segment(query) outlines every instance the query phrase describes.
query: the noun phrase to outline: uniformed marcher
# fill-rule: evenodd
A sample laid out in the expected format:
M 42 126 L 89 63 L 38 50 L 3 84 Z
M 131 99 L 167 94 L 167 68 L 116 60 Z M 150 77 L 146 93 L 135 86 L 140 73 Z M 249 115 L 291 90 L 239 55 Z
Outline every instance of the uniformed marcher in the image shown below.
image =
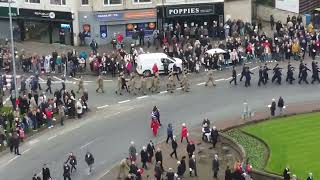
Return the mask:
M 44 91 L 48 92 L 49 91 L 51 95 L 52 93 L 52 87 L 51 89 L 52 82 L 51 77 L 48 77 L 47 81 L 46 85 L 47 83 L 47 89 Z
M 184 74 L 182 78 L 181 83 L 182 91 L 185 92 L 189 92 L 189 82 L 188 78 L 186 74 Z
M 129 94 L 129 91 L 126 82 L 127 84 L 127 82 L 125 78 L 123 73 L 119 73 L 121 74 L 121 89 L 126 89 L 126 90 Z
M 262 66 L 260 66 L 259 71 L 259 77 L 258 86 L 261 86 L 261 83 L 264 83 L 263 73 L 263 69 Z
M 117 85 L 115 93 L 121 95 L 122 95 L 122 77 L 121 79 L 122 74 L 120 73 L 117 80 Z
M 274 74 L 272 78 L 272 83 L 276 80 L 278 81 L 276 81 L 280 86 L 281 82 L 281 75 L 282 77 L 281 69 L 283 69 L 277 66 L 280 64 L 275 64 L 277 65 L 273 68 Z
M 255 74 L 251 72 L 248 66 L 245 73 L 245 79 L 246 77 L 245 83 L 245 87 L 248 87 L 252 85 L 250 83 L 251 79 L 251 74 Z
M 305 67 L 302 60 L 301 59 L 299 66 L 299 71 L 298 78 L 300 78 L 302 73 L 303 68 Z
M 157 72 L 153 78 L 153 80 L 152 85 L 153 83 L 152 88 L 152 92 L 156 92 L 159 93 L 160 83 L 159 76 Z
M 269 80 L 268 71 L 272 69 L 269 69 L 266 63 L 263 69 L 263 75 L 264 81 L 264 85 L 266 85 L 268 81 Z
M 173 93 L 175 91 L 176 87 L 176 85 L 174 77 L 172 73 L 170 73 L 168 78 L 167 91 L 171 93 Z
M 146 95 L 147 85 L 147 77 L 141 76 L 141 80 L 140 78 L 141 84 L 141 89 L 140 89 L 142 94 L 145 95 Z
M 318 66 L 318 62 L 317 61 L 312 69 L 313 73 L 312 77 L 313 79 L 311 83 L 312 84 L 314 84 L 315 81 L 319 81 L 317 82 L 320 83 L 319 73 L 320 71 Z
M 246 63 L 244 63 L 242 69 L 240 80 L 241 82 L 243 78 L 244 76 L 245 78 L 245 73 L 247 68 Z
M 103 94 L 104 92 L 103 81 L 103 77 L 102 79 L 101 75 L 99 75 L 97 80 L 98 88 L 97 87 L 96 91 L 98 94 L 99 90 L 101 90 Z
M 205 86 L 208 86 L 208 83 L 211 82 L 213 86 L 217 86 L 216 85 L 214 82 L 213 75 L 213 71 L 211 68 L 208 72 L 207 77 L 208 75 L 208 79 L 206 83 L 205 82 Z
M 287 67 L 289 68 L 287 73 L 287 77 L 286 79 L 291 85 L 292 83 L 295 79 L 293 76 L 294 72 L 293 74 L 294 68 L 295 67 L 289 66 L 291 67 Z
M 80 91 L 81 89 L 83 93 L 84 89 L 84 82 L 82 76 L 81 76 L 78 84 L 78 88 L 77 93 L 81 92 Z
M 237 73 L 234 66 L 233 65 L 232 76 L 232 80 L 228 83 L 232 84 L 230 83 L 234 82 L 234 85 L 237 85 Z
M 309 84 L 309 82 L 307 80 L 308 75 L 308 71 L 310 71 L 310 69 L 309 69 L 305 66 L 302 71 L 301 74 L 301 76 L 298 83 L 301 84 L 301 81 L 306 82 L 304 83 Z

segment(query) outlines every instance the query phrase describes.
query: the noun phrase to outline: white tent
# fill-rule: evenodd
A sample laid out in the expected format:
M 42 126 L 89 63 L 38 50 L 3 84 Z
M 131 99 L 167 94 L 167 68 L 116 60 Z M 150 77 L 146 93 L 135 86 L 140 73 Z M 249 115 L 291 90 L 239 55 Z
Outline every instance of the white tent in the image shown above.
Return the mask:
M 222 49 L 218 48 L 213 48 L 215 49 L 211 49 L 205 52 L 210 55 L 218 54 L 222 54 L 226 53 L 226 51 Z

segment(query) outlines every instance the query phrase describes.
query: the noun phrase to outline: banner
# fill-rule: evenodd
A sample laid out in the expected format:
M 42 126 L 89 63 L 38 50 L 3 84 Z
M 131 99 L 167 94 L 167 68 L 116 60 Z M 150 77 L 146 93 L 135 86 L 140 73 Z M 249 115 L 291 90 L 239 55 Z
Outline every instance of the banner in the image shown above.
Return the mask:
M 107 25 L 100 25 L 100 35 L 101 39 L 106 39 L 107 37 Z
M 134 30 L 139 31 L 141 29 L 143 29 L 145 33 L 146 38 L 148 36 L 152 36 L 153 32 L 156 28 L 156 23 L 154 22 L 147 22 L 145 23 L 131 23 L 126 25 L 126 37 L 131 37 L 134 31 Z
M 279 9 L 292 12 L 299 13 L 299 0 L 276 0 L 275 5 L 277 9 Z

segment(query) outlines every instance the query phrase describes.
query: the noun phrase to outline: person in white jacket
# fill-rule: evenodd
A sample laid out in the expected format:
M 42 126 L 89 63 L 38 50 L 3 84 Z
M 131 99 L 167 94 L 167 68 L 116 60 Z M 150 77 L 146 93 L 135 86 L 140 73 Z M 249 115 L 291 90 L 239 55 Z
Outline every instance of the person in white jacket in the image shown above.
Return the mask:
M 83 107 L 81 101 L 81 99 L 79 99 L 76 103 L 76 111 L 79 119 L 80 117 L 81 119 L 81 116 L 83 112 Z

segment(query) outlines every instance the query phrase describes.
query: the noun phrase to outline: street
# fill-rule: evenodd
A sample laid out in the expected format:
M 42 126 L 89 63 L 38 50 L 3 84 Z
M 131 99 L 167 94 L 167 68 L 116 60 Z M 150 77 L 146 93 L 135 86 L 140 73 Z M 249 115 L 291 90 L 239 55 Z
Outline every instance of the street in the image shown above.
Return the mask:
M 89 106 L 92 110 L 85 118 L 68 121 L 64 127 L 57 126 L 28 140 L 28 142 L 23 144 L 20 149 L 23 155 L 18 157 L 11 154 L 7 154 L 0 157 L 0 173 L 1 179 L 20 180 L 30 177 L 35 173 L 40 173 L 43 164 L 46 163 L 50 169 L 52 177 L 57 180 L 63 179 L 62 174 L 62 167 L 63 163 L 67 158 L 69 152 L 73 152 L 78 157 L 78 163 L 77 170 L 72 176 L 73 179 L 82 180 L 97 180 L 109 171 L 116 162 L 127 156 L 130 141 L 135 141 L 138 150 L 152 138 L 155 143 L 162 140 L 167 132 L 165 128 L 168 123 L 172 123 L 176 134 L 180 133 L 181 124 L 185 123 L 190 127 L 194 127 L 198 125 L 202 122 L 203 118 L 207 117 L 212 121 L 227 119 L 231 117 L 241 117 L 243 108 L 242 104 L 246 100 L 253 111 L 268 111 L 267 106 L 273 98 L 283 97 L 286 104 L 310 101 L 320 98 L 320 95 L 318 91 L 319 85 L 300 85 L 296 83 L 293 85 L 289 85 L 284 82 L 281 86 L 274 84 L 268 84 L 264 87 L 257 87 L 258 77 L 257 73 L 258 69 L 255 64 L 251 68 L 254 73 L 252 80 L 252 87 L 246 88 L 242 84 L 235 87 L 229 84 L 230 71 L 218 72 L 215 76 L 217 87 L 205 87 L 203 82 L 206 81 L 206 77 L 200 77 L 194 78 L 191 82 L 191 93 L 182 94 L 179 89 L 173 94 L 165 92 L 165 89 L 161 89 L 162 93 L 136 96 L 133 97 L 128 95 L 118 96 L 114 94 L 115 81 L 105 82 L 106 94 L 94 94 L 96 84 L 94 79 L 90 79 L 94 85 L 89 84 L 85 85 L 89 93 Z M 160 130 L 159 135 L 157 139 L 153 139 L 150 127 L 150 113 L 154 104 L 160 108 L 161 118 L 163 126 Z M 95 157 L 94 173 L 88 177 L 86 165 L 84 161 L 84 155 L 89 150 Z M 68 89 L 77 87 L 73 82 L 66 85 Z M 273 67 L 274 63 L 268 66 Z M 57 88 L 62 86 L 59 83 Z

